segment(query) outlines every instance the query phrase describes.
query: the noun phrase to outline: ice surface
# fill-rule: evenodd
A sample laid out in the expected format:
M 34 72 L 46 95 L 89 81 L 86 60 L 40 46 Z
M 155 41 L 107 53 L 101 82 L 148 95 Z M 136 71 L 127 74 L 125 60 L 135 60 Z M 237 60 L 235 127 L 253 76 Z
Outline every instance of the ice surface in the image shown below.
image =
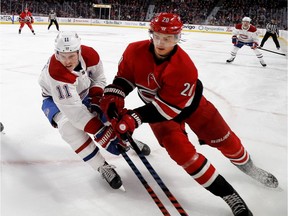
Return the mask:
M 22 34 L 18 35 L 18 24 L 0 26 L 1 115 L 0 120 L 5 126 L 5 134 L 1 134 L 1 216 L 137 216 L 157 216 L 162 214 L 140 182 L 122 157 L 117 157 L 102 151 L 109 162 L 117 166 L 117 170 L 123 180 L 126 192 L 111 189 L 98 173 L 80 159 L 61 138 L 57 130 L 51 127 L 41 110 L 41 91 L 37 82 L 41 69 L 53 52 L 54 40 L 57 34 L 54 26 L 48 31 L 45 25 L 35 25 L 35 37 L 25 25 Z M 183 37 L 186 41 L 179 44 L 189 53 L 199 71 L 199 77 L 205 86 L 204 95 L 215 104 L 234 131 L 236 132 L 251 155 L 256 165 L 271 172 L 278 178 L 280 184 L 278 189 L 268 189 L 242 173 L 216 150 L 206 146 L 200 146 L 194 134 L 188 130 L 190 138 L 199 152 L 203 153 L 215 165 L 218 170 L 236 189 L 246 202 L 255 216 L 287 216 L 287 57 L 262 51 L 268 67 L 263 68 L 254 54 L 248 47 L 243 47 L 232 64 L 226 64 L 226 59 L 230 57 L 230 51 L 232 47 L 230 35 L 184 32 Z M 153 153 L 147 158 L 164 182 L 190 216 L 232 216 L 231 211 L 224 201 L 212 195 L 200 186 L 175 163 L 157 143 L 148 126 L 144 124 L 135 133 L 135 137 L 149 144 Z M 60 26 L 61 30 L 74 30 L 79 33 L 83 44 L 94 47 L 99 53 L 102 59 L 108 82 L 111 82 L 116 72 L 118 61 L 129 42 L 148 38 L 147 29 L 141 29 L 89 26 Z M 158 196 L 173 216 L 179 215 L 133 151 L 129 151 L 129 155 Z M 132 108 L 142 105 L 135 92 L 127 97 L 127 107 Z M 264 48 L 277 51 L 271 37 L 266 43 Z

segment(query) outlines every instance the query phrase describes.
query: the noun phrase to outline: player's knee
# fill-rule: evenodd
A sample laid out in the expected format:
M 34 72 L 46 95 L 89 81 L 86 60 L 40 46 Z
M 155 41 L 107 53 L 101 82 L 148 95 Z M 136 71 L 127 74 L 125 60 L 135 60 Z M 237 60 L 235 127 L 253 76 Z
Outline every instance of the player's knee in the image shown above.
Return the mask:
M 167 151 L 169 155 L 177 164 L 181 166 L 191 159 L 196 153 L 196 150 L 192 143 L 189 141 L 187 135 L 183 133 L 169 133 L 171 134 L 165 136 L 162 140 L 162 144 Z

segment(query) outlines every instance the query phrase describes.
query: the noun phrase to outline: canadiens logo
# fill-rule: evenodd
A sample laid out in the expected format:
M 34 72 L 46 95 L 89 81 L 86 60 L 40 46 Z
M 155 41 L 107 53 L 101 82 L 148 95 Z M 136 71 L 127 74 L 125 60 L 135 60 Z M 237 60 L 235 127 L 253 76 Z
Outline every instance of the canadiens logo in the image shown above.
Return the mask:
M 248 35 L 240 34 L 240 38 L 244 39 L 248 39 Z

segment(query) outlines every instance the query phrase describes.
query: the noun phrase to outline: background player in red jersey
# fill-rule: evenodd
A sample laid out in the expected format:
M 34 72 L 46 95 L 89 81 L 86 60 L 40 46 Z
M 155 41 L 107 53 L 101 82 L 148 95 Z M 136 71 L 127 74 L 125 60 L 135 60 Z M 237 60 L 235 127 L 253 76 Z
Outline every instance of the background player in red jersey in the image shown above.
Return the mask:
M 198 78 L 198 71 L 188 54 L 178 44 L 183 24 L 178 15 L 169 13 L 160 13 L 150 22 L 150 40 L 139 41 L 129 44 L 123 54 L 118 66 L 118 71 L 112 83 L 104 88 L 104 95 L 100 102 L 100 106 L 120 137 L 127 133 L 131 133 L 144 122 L 149 124 L 161 146 L 165 148 L 172 159 L 201 185 L 213 194 L 222 198 L 230 207 L 235 216 L 251 216 L 252 214 L 243 200 L 232 186 L 217 171 L 204 155 L 196 151 L 194 146 L 189 140 L 185 128 L 186 123 L 198 137 L 201 144 L 206 144 L 217 149 L 243 172 L 269 187 L 275 188 L 279 185 L 277 179 L 271 174 L 255 166 L 240 140 L 229 127 L 213 104 L 206 99 L 202 94 L 203 87 L 201 82 Z M 124 109 L 124 99 L 134 88 L 138 88 L 138 93 L 145 105 L 130 110 Z M 118 112 L 119 118 L 114 118 L 114 111 Z
M 236 24 L 236 25 L 232 32 L 232 39 L 233 47 L 231 51 L 231 57 L 225 62 L 229 63 L 233 62 L 236 56 L 238 51 L 245 45 L 249 46 L 252 49 L 259 60 L 261 65 L 264 67 L 266 66 L 266 63 L 264 62 L 262 53 L 259 51 L 258 47 L 259 43 L 259 39 L 257 29 L 256 27 L 250 24 L 251 20 L 252 19 L 248 17 L 244 17 L 241 24 Z
M 25 24 L 30 28 L 31 32 L 35 35 L 34 28 L 33 30 L 32 23 L 34 23 L 34 19 L 31 12 L 27 9 L 29 8 L 25 8 L 23 12 L 22 11 L 20 15 L 19 16 L 19 21 L 20 23 L 19 34 L 21 34 L 22 28 L 23 28 Z

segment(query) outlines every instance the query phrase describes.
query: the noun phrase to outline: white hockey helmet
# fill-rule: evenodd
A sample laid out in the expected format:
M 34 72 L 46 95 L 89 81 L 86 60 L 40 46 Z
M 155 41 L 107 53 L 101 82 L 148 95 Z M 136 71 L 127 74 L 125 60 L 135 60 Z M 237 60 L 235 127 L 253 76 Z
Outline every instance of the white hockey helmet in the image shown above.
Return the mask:
M 251 18 L 249 17 L 243 17 L 242 22 L 249 22 L 250 23 L 251 22 Z
M 79 51 L 80 49 L 81 44 L 81 40 L 77 33 L 75 32 L 65 31 L 66 32 L 62 31 L 57 36 L 55 40 L 55 51 L 58 52 L 65 52 L 63 53 Z

